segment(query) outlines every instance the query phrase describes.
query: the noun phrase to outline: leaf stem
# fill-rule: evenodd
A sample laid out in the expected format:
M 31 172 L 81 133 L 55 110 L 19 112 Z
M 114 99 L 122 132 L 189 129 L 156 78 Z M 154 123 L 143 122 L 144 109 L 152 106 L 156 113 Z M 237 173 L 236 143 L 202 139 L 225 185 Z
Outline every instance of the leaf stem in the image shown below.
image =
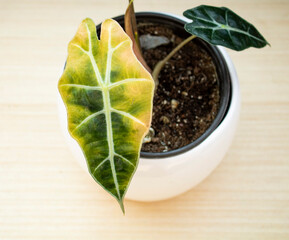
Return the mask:
M 137 58 L 141 63 L 147 70 L 150 74 L 152 72 L 143 57 L 142 54 L 140 46 L 138 33 L 137 28 L 137 24 L 134 9 L 133 0 L 129 0 L 129 4 L 125 13 L 125 18 L 124 16 L 125 24 L 125 31 L 127 34 L 131 39 L 133 43 L 133 50 Z
M 153 70 L 152 75 L 153 78 L 155 82 L 155 88 L 156 90 L 159 83 L 158 79 L 160 71 L 161 71 L 166 62 L 168 62 L 173 55 L 177 52 L 185 45 L 196 37 L 197 36 L 193 35 L 184 40 L 177 46 L 162 60 L 157 63 Z
M 135 40 L 140 51 L 142 54 L 141 49 L 139 38 L 138 32 L 136 19 L 134 7 L 133 0 L 129 0 L 129 4 L 131 4 L 131 15 L 132 31 L 133 31 Z

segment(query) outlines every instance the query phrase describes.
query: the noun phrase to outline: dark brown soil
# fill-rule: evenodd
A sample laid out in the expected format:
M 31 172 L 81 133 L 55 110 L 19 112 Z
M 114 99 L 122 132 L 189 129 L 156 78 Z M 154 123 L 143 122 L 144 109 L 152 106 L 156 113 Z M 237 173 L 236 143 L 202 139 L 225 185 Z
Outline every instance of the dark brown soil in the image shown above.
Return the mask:
M 217 75 L 213 61 L 206 51 L 193 41 L 184 46 L 179 52 L 174 55 L 171 59 L 164 67 L 159 76 L 159 85 L 155 94 L 153 104 L 153 113 L 152 124 L 155 134 L 149 143 L 144 143 L 141 150 L 145 152 L 164 152 L 180 148 L 192 142 L 202 135 L 211 124 L 217 114 L 219 107 L 219 87 L 217 81 Z M 174 48 L 183 40 L 174 34 L 172 30 L 166 27 L 151 25 L 139 26 L 139 35 L 146 34 L 164 36 L 168 37 L 171 41 L 168 45 L 163 45 L 153 49 L 143 50 L 143 55 L 149 66 L 153 69 L 157 62 L 161 60 Z

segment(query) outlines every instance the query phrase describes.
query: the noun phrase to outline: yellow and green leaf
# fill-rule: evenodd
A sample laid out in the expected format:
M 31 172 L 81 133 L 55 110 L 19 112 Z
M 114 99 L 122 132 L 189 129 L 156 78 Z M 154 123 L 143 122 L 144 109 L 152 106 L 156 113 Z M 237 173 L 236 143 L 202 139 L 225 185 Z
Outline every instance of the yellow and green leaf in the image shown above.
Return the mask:
M 111 19 L 107 19 L 102 23 L 100 39 L 98 39 L 94 22 L 90 19 L 84 19 L 80 25 L 76 34 L 68 46 L 68 56 L 65 69 L 59 81 L 58 88 L 67 109 L 68 121 L 68 129 L 72 137 L 78 142 L 85 156 L 90 174 L 100 185 L 117 199 L 123 211 L 123 199 L 129 184 L 137 166 L 143 137 L 147 132 L 151 123 L 152 103 L 154 88 L 154 82 L 151 76 L 134 55 L 132 48 L 132 42 L 117 22 Z

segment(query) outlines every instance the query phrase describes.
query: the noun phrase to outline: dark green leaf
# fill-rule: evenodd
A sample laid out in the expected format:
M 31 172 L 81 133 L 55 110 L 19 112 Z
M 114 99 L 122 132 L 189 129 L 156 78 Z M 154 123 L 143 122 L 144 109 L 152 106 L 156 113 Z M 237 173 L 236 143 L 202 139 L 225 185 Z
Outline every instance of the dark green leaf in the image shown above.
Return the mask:
M 192 20 L 194 22 L 185 24 L 185 30 L 190 33 L 198 37 L 203 39 L 208 42 L 215 45 L 220 45 L 239 51 L 243 50 L 247 48 L 252 47 L 261 48 L 267 45 L 270 45 L 265 39 L 253 25 L 242 18 L 229 9 L 224 7 L 220 8 L 206 5 L 203 5 L 187 10 L 183 13 L 184 16 Z

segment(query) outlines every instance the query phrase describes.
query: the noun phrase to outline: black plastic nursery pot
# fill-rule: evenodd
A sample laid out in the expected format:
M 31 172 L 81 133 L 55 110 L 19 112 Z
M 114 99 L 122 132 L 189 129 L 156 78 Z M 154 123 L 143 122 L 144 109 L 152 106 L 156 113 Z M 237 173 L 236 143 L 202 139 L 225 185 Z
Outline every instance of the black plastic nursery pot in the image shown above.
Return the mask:
M 211 57 L 215 65 L 218 77 L 218 81 L 220 97 L 220 103 L 218 112 L 215 118 L 212 123 L 204 133 L 198 138 L 196 140 L 185 146 L 171 151 L 154 153 L 150 152 L 141 152 L 140 155 L 142 158 L 151 159 L 155 159 L 169 157 L 174 156 L 187 151 L 195 147 L 205 140 L 219 125 L 225 117 L 230 104 L 231 94 L 231 79 L 228 68 L 227 64 L 220 51 L 217 47 L 210 44 L 198 38 L 193 41 L 198 41 L 198 43 L 202 48 L 206 50 Z M 148 23 L 159 24 L 167 27 L 173 30 L 174 33 L 184 39 L 191 35 L 185 31 L 184 26 L 186 22 L 176 17 L 162 13 L 146 12 L 140 12 L 136 14 L 136 18 L 138 23 Z M 113 18 L 124 28 L 124 15 Z M 100 33 L 100 29 L 101 25 L 100 24 L 96 26 L 98 34 Z

